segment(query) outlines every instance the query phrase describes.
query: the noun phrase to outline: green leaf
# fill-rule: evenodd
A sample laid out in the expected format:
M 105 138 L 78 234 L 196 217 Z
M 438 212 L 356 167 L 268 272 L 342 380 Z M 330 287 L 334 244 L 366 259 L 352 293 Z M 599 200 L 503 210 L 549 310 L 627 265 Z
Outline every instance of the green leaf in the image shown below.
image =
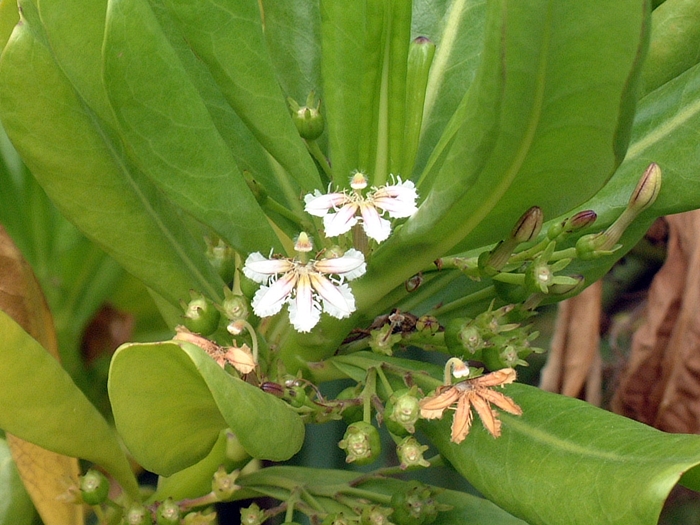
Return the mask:
M 460 251 L 493 243 L 506 236 L 521 214 L 535 203 L 542 208 L 546 217 L 554 217 L 580 204 L 603 186 L 621 161 L 627 145 L 635 102 L 633 91 L 646 44 L 648 4 L 641 0 L 580 5 L 543 1 L 523 3 L 504 0 L 488 4 L 482 63 L 464 104 L 457 113 L 459 128 L 447 146 L 444 161 L 425 179 L 431 193 L 425 195 L 418 211 L 376 251 L 366 276 L 355 287 L 359 310 L 365 306 L 365 294 L 380 296 L 449 251 Z
M 141 169 L 161 188 L 172 201 L 212 228 L 238 250 L 248 252 L 279 245 L 272 230 L 240 172 L 225 142 L 220 135 L 205 105 L 174 50 L 163 33 L 155 16 L 145 0 L 126 0 L 109 4 L 105 37 L 104 70 L 105 84 L 123 136 Z
M 0 438 L 0 523 L 6 524 L 27 525 L 34 523 L 37 515 L 32 502 L 24 487 L 21 479 L 11 455 L 9 447 L 5 439 Z
M 524 409 L 521 417 L 501 414 L 502 436 L 495 439 L 484 429 L 478 417 L 465 441 L 458 445 L 450 442 L 450 428 L 453 411 L 447 411 L 443 420 L 424 424 L 422 428 L 444 457 L 483 494 L 505 510 L 533 525 L 582 524 L 599 523 L 627 525 L 655 525 L 665 499 L 682 474 L 700 464 L 700 436 L 667 434 L 575 399 L 545 392 L 523 385 L 513 385 L 503 390 Z
M 198 58 L 204 62 L 228 102 L 262 144 L 296 182 L 303 191 L 309 191 L 320 183 L 317 171 L 291 119 L 287 103 L 278 84 L 266 44 L 258 3 L 227 0 L 207 0 L 192 3 L 186 0 L 164 0 L 164 4 L 176 19 L 184 37 Z
M 0 383 L 4 386 L 0 390 L 0 428 L 20 438 L 59 454 L 86 459 L 100 465 L 112 474 L 132 497 L 136 497 L 138 490 L 128 462 L 110 426 L 76 386 L 60 365 L 45 349 L 4 312 L 0 311 L 0 331 L 2 335 L 0 357 Z
M 234 432 L 244 449 L 253 457 L 277 461 L 288 459 L 299 450 L 303 441 L 304 427 L 299 417 L 282 401 L 227 373 L 200 348 L 188 343 L 172 341 L 159 343 L 123 345 L 114 355 L 109 375 L 109 391 L 117 428 L 129 450 L 144 467 L 161 475 L 169 476 L 200 461 L 209 454 L 221 431 L 228 427 Z
M 194 238 L 171 205 L 153 185 L 129 161 L 107 125 L 86 107 L 53 60 L 48 49 L 38 39 L 33 30 L 35 21 L 27 19 L 17 29 L 4 51 L 0 65 L 0 111 L 6 131 L 34 175 L 63 214 L 90 238 L 102 247 L 124 267 L 174 304 L 181 298 L 187 297 L 190 288 L 201 290 L 216 298 L 220 293 L 221 281 L 206 259 L 203 242 Z
M 332 163 L 334 181 L 344 187 L 351 173 L 357 169 L 369 169 L 374 167 L 362 164 L 369 161 L 368 152 L 364 158 L 359 157 L 363 147 L 374 132 L 364 128 L 372 124 L 372 117 L 378 102 L 373 99 L 377 89 L 381 66 L 381 30 L 384 22 L 377 12 L 371 17 L 366 17 L 366 12 L 377 2 L 361 2 L 343 3 L 330 0 L 320 1 L 321 23 L 321 48 L 322 52 L 321 69 L 329 153 Z
M 642 87 L 644 94 L 651 92 L 682 73 L 700 61 L 700 49 L 697 44 L 700 34 L 700 4 L 692 0 L 668 0 L 652 12 L 652 23 L 649 53 L 642 71 Z

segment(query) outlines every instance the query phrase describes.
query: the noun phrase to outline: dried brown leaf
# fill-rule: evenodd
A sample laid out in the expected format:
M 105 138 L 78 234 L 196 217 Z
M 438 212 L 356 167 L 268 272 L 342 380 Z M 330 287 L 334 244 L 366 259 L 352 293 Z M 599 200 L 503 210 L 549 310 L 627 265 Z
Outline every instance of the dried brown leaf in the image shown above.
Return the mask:
M 612 402 L 613 410 L 666 431 L 693 433 L 700 431 L 700 210 L 667 217 L 669 229 L 668 255 L 663 267 L 656 275 L 650 288 L 645 323 L 634 333 L 630 358 Z

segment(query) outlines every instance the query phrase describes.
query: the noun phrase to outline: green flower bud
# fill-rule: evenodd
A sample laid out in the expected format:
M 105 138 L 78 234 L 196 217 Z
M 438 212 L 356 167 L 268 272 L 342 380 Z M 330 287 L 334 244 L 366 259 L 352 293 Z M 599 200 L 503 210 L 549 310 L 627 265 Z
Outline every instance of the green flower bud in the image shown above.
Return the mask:
M 339 443 L 339 447 L 346 451 L 346 462 L 358 465 L 366 465 L 375 461 L 379 456 L 381 452 L 381 443 L 379 434 L 376 428 L 370 424 L 362 421 L 359 421 L 348 426 L 343 439 Z
M 235 482 L 239 476 L 240 471 L 235 469 L 232 473 L 228 474 L 223 466 L 220 466 L 218 470 L 214 473 L 212 481 L 212 491 L 219 501 L 225 501 L 231 498 L 234 493 L 241 488 Z
M 401 469 L 405 469 L 416 466 L 429 467 L 430 463 L 424 459 L 423 454 L 429 447 L 426 445 L 421 445 L 412 435 L 404 439 L 397 447 L 396 451 L 400 462 Z
M 371 505 L 363 507 L 360 517 L 360 525 L 393 525 L 389 517 L 393 512 L 393 508 L 382 507 L 378 505 Z
M 543 221 L 543 214 L 541 209 L 537 206 L 533 206 L 522 215 L 511 232 L 510 237 L 518 243 L 524 243 L 533 240 L 539 233 L 541 229 Z
M 241 525 L 261 525 L 265 520 L 265 514 L 255 502 L 250 507 L 242 508 L 240 510 L 241 519 L 240 521 Z
M 172 498 L 168 498 L 158 506 L 156 517 L 156 525 L 180 525 L 181 513 L 178 504 L 173 501 Z
M 124 523 L 127 525 L 153 525 L 152 517 L 149 511 L 142 505 L 138 503 L 133 503 L 124 516 Z
M 597 220 L 597 214 L 591 210 L 585 210 L 575 214 L 561 222 L 553 223 L 548 230 L 547 235 L 548 239 L 554 240 L 563 234 L 570 234 L 588 227 L 592 225 Z
M 628 209 L 638 214 L 645 210 L 654 203 L 660 191 L 661 187 L 662 176 L 660 167 L 655 163 L 651 163 L 647 168 L 638 183 L 630 198 L 628 205 Z
M 449 510 L 451 506 L 438 503 L 435 499 L 435 492 L 428 486 L 416 481 L 410 481 L 405 489 L 393 494 L 391 500 L 391 505 L 394 510 L 392 518 L 398 525 L 419 525 L 432 523 L 437 517 L 439 512 Z
M 184 321 L 183 323 L 188 330 L 199 334 L 205 336 L 212 334 L 217 329 L 220 318 L 220 313 L 213 303 L 199 293 L 194 291 L 190 291 L 191 299 L 187 306 L 182 303 L 185 308 Z
M 305 106 L 301 106 L 294 100 L 288 97 L 288 101 L 292 114 L 292 119 L 301 137 L 308 140 L 315 140 L 323 133 L 324 127 L 324 119 L 320 112 L 320 100 L 315 102 L 315 94 L 312 90 L 308 97 Z
M 82 498 L 85 503 L 92 506 L 99 505 L 105 502 L 108 496 L 110 485 L 106 477 L 100 471 L 93 469 L 89 469 L 85 475 L 80 478 L 79 486 Z

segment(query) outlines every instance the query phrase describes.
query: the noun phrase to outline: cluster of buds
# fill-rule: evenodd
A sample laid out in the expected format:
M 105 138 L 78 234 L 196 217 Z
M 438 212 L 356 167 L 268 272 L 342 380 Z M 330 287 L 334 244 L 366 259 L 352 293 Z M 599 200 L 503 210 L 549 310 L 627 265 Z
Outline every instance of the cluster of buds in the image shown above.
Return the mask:
M 423 484 L 417 481 L 411 481 L 407 489 L 393 494 L 391 500 L 391 506 L 394 511 L 392 515 L 393 520 L 397 523 L 410 523 L 414 525 L 430 524 L 436 520 L 440 512 L 449 510 L 453 507 L 438 502 L 436 498 L 438 491 L 431 487 Z
M 531 325 L 522 326 L 518 323 L 509 322 L 509 314 L 514 311 L 515 306 L 511 304 L 497 309 L 490 308 L 474 318 L 466 318 L 455 319 L 449 322 L 445 331 L 445 342 L 449 351 L 452 355 L 461 356 L 469 360 L 484 362 L 491 370 L 527 364 L 524 359 L 532 353 L 543 351 L 538 348 L 532 347 L 530 343 L 537 338 L 538 333 L 531 331 Z

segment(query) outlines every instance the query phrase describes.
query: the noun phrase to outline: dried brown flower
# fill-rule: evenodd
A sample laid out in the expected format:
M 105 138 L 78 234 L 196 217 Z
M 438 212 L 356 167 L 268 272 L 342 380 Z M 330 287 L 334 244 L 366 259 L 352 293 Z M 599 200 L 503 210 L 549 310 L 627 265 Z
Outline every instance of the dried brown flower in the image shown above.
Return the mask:
M 444 385 L 435 390 L 434 395 L 424 398 L 420 403 L 422 417 L 426 419 L 439 419 L 448 408 L 457 403 L 452 425 L 451 441 L 458 444 L 462 442 L 468 434 L 473 420 L 472 407 L 476 410 L 485 427 L 495 439 L 501 435 L 501 423 L 497 412 L 491 407 L 492 403 L 506 412 L 516 415 L 522 415 L 522 409 L 509 397 L 491 388 L 511 383 L 516 379 L 516 371 L 511 368 L 505 368 L 483 376 L 459 382 L 453 385 Z

